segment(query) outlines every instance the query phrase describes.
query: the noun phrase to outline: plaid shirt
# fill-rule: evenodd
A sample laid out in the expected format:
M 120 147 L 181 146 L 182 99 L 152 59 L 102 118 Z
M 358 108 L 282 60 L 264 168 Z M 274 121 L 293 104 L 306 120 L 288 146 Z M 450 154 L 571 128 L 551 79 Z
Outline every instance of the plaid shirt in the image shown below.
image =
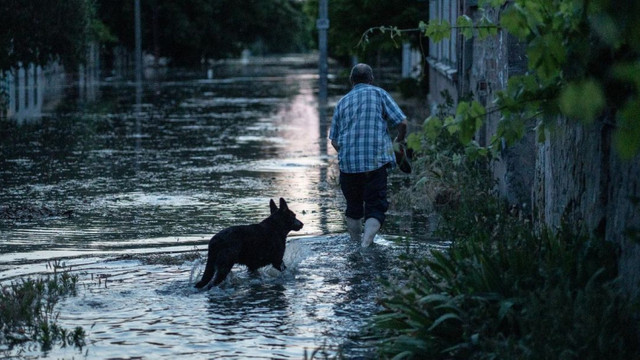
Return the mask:
M 329 135 L 330 139 L 336 141 L 339 149 L 338 154 L 340 171 L 347 173 L 359 173 L 373 171 L 389 163 L 395 167 L 395 158 L 391 139 L 388 133 L 388 127 L 394 127 L 403 121 L 406 117 L 397 104 L 386 91 L 378 87 L 362 83 L 357 85 L 339 101 L 335 108 Z

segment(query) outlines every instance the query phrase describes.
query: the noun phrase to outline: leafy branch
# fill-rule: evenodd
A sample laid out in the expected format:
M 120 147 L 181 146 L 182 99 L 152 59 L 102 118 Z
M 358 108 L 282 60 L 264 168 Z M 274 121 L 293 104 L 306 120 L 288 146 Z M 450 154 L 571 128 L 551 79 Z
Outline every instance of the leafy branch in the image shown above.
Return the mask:
M 389 34 L 390 38 L 397 47 L 396 39 L 407 33 L 419 33 L 435 42 L 438 42 L 448 38 L 453 30 L 460 30 L 465 37 L 469 38 L 477 34 L 482 39 L 495 34 L 501 29 L 501 26 L 494 24 L 487 18 L 483 17 L 478 24 L 474 24 L 471 18 L 466 15 L 462 15 L 456 20 L 456 25 L 452 25 L 446 20 L 436 20 L 428 22 L 421 21 L 418 28 L 413 28 L 401 29 L 395 26 L 383 26 L 371 27 L 364 32 L 355 47 L 364 47 L 368 44 L 370 35 L 378 32 L 382 34 Z
M 418 31 L 435 43 L 448 39 L 457 31 L 466 39 L 484 40 L 501 32 L 510 33 L 524 44 L 528 66 L 527 73 L 509 78 L 506 88 L 494 93 L 494 100 L 501 114 L 501 123 L 498 127 L 523 123 L 537 114 L 550 118 L 561 116 L 589 125 L 597 119 L 602 121 L 603 113 L 611 114 L 614 125 L 613 144 L 621 158 L 629 159 L 640 152 L 640 77 L 640 31 L 628 21 L 628 14 L 640 11 L 640 4 L 632 5 L 633 9 L 622 10 L 605 0 L 582 0 L 534 1 L 516 0 L 508 3 L 503 0 L 479 0 L 481 18 L 475 21 L 465 15 L 458 17 L 454 26 L 444 19 L 434 19 L 428 22 L 421 21 L 417 29 L 398 29 L 394 27 L 378 27 L 367 30 L 358 45 L 366 44 L 369 35 L 377 30 L 383 33 L 390 33 L 393 40 L 405 33 Z M 459 131 L 460 140 L 467 144 L 473 139 L 472 129 L 479 129 L 486 117 L 496 112 L 484 109 L 481 105 L 460 101 L 452 129 Z M 508 132 L 507 144 L 513 144 L 525 134 L 518 129 Z M 491 7 L 495 8 L 499 18 L 497 23 L 490 19 L 486 10 Z M 545 121 L 541 121 L 537 127 L 539 141 L 544 139 Z
M 390 38 L 394 43 L 397 47 L 396 38 L 401 37 L 403 33 L 407 33 L 418 32 L 422 30 L 418 28 L 404 29 L 400 29 L 394 26 L 378 26 L 376 27 L 372 27 L 366 30 L 362 35 L 359 41 L 355 47 L 365 47 L 369 42 L 369 36 L 376 32 L 383 34 L 390 33 Z

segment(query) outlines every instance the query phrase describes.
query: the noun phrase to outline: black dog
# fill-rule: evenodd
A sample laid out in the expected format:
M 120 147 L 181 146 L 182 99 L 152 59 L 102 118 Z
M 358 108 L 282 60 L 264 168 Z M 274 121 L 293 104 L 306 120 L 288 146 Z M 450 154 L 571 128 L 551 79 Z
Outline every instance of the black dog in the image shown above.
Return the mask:
M 280 197 L 280 207 L 278 208 L 272 199 L 270 202 L 271 215 L 258 224 L 234 226 L 225 229 L 214 235 L 209 242 L 207 264 L 202 279 L 194 287 L 201 288 L 207 285 L 215 275 L 213 282 L 214 286 L 218 285 L 226 278 L 234 264 L 239 263 L 247 266 L 250 271 L 254 271 L 262 267 L 270 264 L 280 271 L 287 269 L 282 261 L 285 250 L 286 236 L 291 230 L 298 231 L 303 227 L 303 223 L 296 219 L 296 215 L 289 209 L 284 199 Z

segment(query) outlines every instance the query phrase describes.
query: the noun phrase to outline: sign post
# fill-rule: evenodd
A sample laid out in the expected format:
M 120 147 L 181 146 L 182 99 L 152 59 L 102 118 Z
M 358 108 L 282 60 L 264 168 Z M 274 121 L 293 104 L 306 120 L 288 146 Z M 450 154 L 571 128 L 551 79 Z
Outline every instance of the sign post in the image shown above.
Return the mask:
M 328 65 L 327 42 L 327 34 L 329 26 L 328 11 L 328 0 L 319 0 L 319 16 L 316 23 L 316 26 L 318 30 L 319 56 L 319 103 L 325 103 L 327 99 L 328 78 Z

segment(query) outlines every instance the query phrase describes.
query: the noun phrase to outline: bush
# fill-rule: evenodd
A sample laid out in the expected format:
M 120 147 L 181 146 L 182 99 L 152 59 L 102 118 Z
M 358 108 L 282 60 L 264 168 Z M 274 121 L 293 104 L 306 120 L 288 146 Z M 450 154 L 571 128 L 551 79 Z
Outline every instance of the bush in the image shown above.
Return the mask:
M 393 206 L 400 210 L 423 211 L 455 212 L 460 204 L 460 199 L 465 198 L 468 202 L 462 205 L 475 206 L 471 200 L 483 196 L 481 202 L 486 199 L 486 194 L 491 193 L 494 183 L 489 174 L 487 164 L 488 158 L 467 156 L 467 148 L 459 142 L 456 134 L 448 129 L 441 120 L 450 116 L 450 112 L 454 101 L 446 91 L 442 95 L 447 101 L 439 106 L 437 114 L 428 118 L 423 124 L 422 131 L 409 134 L 407 144 L 414 154 L 412 164 L 411 185 L 397 190 L 391 200 Z
M 405 268 L 399 279 L 386 282 L 387 294 L 381 301 L 384 310 L 375 316 L 371 330 L 379 342 L 379 350 L 386 357 L 432 359 L 636 359 L 640 354 L 637 344 L 638 325 L 633 321 L 635 303 L 628 300 L 617 284 L 617 253 L 614 246 L 601 240 L 581 237 L 565 233 L 554 235 L 548 231 L 536 236 L 530 226 L 511 224 L 512 218 L 500 219 L 494 217 L 499 224 L 496 228 L 516 230 L 510 233 L 489 233 L 481 229 L 464 239 L 457 239 L 447 251 L 433 251 L 428 258 L 404 257 Z
M 398 359 L 640 359 L 640 349 L 638 345 L 637 300 L 628 298 L 618 285 L 618 249 L 613 244 L 597 238 L 579 235 L 566 231 L 536 230 L 531 222 L 516 209 L 511 208 L 492 193 L 493 184 L 483 158 L 470 157 L 451 132 L 436 119 L 435 124 L 428 119 L 421 134 L 413 134 L 413 141 L 420 157 L 414 161 L 414 183 L 401 196 L 421 199 L 408 205 L 414 209 L 427 203 L 443 217 L 436 235 L 452 243 L 446 250 L 434 250 L 426 256 L 406 255 L 401 259 L 405 265 L 401 274 L 384 282 L 386 293 L 380 301 L 383 310 L 374 317 L 368 331 L 377 342 L 381 356 Z M 452 194 L 447 201 L 436 201 L 442 192 Z

